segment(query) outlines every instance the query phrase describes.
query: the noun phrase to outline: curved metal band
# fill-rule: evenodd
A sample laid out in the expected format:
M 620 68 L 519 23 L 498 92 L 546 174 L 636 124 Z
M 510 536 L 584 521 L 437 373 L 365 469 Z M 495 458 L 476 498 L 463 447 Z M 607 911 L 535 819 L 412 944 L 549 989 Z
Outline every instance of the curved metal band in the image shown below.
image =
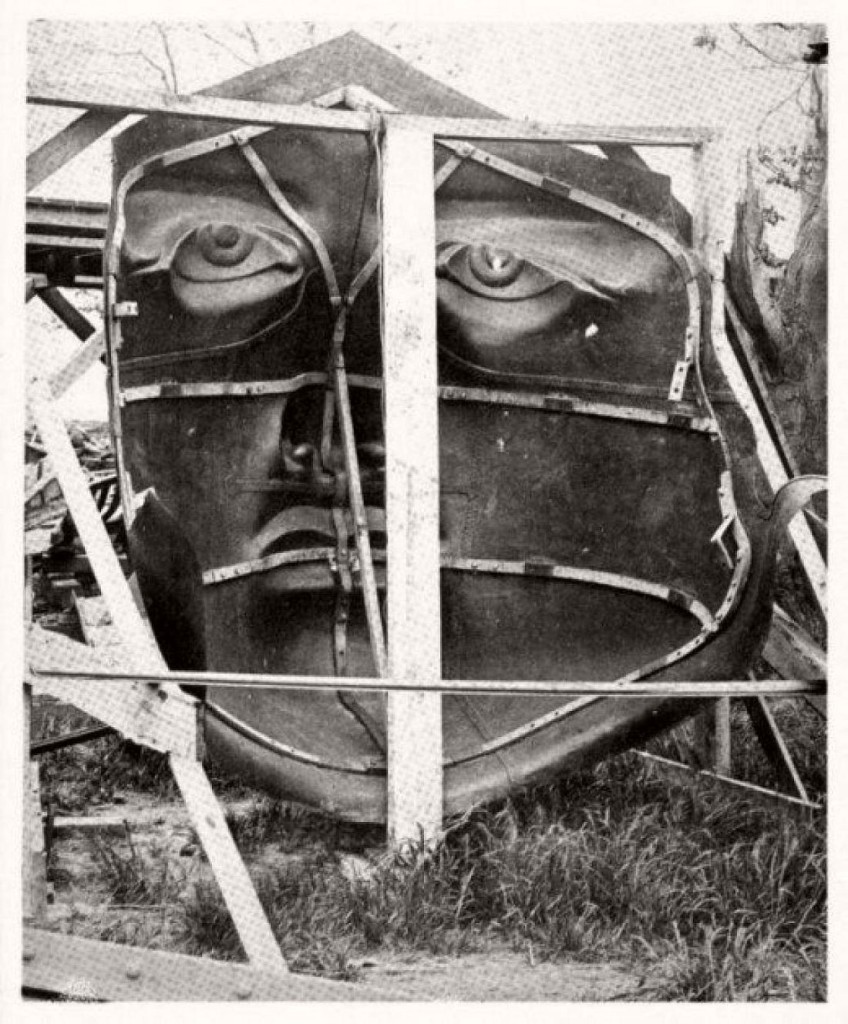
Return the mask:
M 320 264 L 328 289 L 331 304 L 336 308 L 342 303 L 335 273 L 329 253 L 320 235 L 305 218 L 296 211 L 272 177 L 267 167 L 249 141 L 241 132 L 234 132 L 233 137 L 243 155 L 274 203 L 285 218 L 297 228 L 309 242 Z
M 441 567 L 449 570 L 488 574 L 521 575 L 570 581 L 639 593 L 661 600 L 690 612 L 706 628 L 713 628 L 715 620 L 708 608 L 694 596 L 680 589 L 619 573 L 587 569 L 545 561 L 510 561 L 490 559 L 442 556 Z
M 547 412 L 562 412 L 643 423 L 656 426 L 680 428 L 702 433 L 715 433 L 717 428 L 714 420 L 681 412 L 672 412 L 584 400 L 567 394 L 553 392 L 548 393 L 517 392 L 454 386 L 439 387 L 439 398 L 446 401 L 488 404 L 540 410 Z
M 205 705 L 207 712 L 240 735 L 278 755 L 324 770 L 331 770 L 349 774 L 386 775 L 386 765 L 384 760 L 339 762 L 327 759 L 273 739 L 262 732 L 254 728 L 213 702 L 208 701 Z
M 697 281 L 698 266 L 692 256 L 670 234 L 651 222 L 607 200 L 601 199 L 561 181 L 510 162 L 464 142 L 457 143 L 439 139 L 437 144 L 466 159 L 472 160 L 497 172 L 597 212 L 651 239 L 669 255 L 680 273 L 686 288 L 689 306 L 689 324 L 685 333 L 684 355 L 675 368 L 669 393 L 669 400 L 678 401 L 682 398 L 689 367 L 697 361 L 701 319 L 701 301 Z

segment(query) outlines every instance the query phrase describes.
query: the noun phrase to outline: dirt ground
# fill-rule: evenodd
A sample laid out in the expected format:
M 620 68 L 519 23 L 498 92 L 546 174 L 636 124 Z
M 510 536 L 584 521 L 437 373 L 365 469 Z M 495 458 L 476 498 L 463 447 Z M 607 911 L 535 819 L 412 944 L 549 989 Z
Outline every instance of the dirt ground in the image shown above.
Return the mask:
M 199 880 L 212 877 L 182 802 L 166 801 L 147 793 L 121 789 L 111 801 L 74 809 L 74 814 L 57 814 L 50 855 L 53 898 L 42 925 L 54 930 L 83 937 L 128 942 L 156 949 L 178 949 L 180 904 Z M 624 965 L 571 962 L 539 962 L 531 946 L 520 952 L 495 945 L 492 949 L 455 956 L 437 956 L 419 952 L 377 952 L 354 962 L 359 983 L 397 993 L 398 998 L 455 1001 L 598 1001 L 638 999 L 646 994 L 646 977 L 629 972 Z M 153 880 L 168 879 L 169 901 L 161 903 L 119 903 L 105 878 L 104 850 L 125 862 L 139 856 Z M 260 860 L 266 865 L 297 854 L 278 850 L 271 843 L 247 859 L 252 868 Z M 254 799 L 222 800 L 230 816 L 249 811 L 255 803 Z M 353 853 L 348 856 L 350 870 L 361 870 L 366 861 Z

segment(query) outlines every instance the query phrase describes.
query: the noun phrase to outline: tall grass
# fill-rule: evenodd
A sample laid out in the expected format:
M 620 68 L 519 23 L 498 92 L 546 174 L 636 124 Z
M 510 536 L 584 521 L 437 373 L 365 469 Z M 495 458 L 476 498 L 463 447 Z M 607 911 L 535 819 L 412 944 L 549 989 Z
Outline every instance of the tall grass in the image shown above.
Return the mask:
M 627 960 L 649 975 L 646 996 L 675 999 L 823 999 L 826 888 L 823 822 L 809 826 L 726 795 L 693 789 L 672 790 L 649 777 L 630 754 L 555 788 L 526 795 L 496 811 L 479 811 L 454 824 L 433 852 L 422 846 L 375 862 L 368 874 L 344 875 L 332 850 L 323 849 L 258 876 L 259 893 L 281 945 L 299 968 L 348 978 L 355 975 L 354 957 L 370 949 L 410 949 L 451 954 L 505 942 L 519 950 L 532 949 L 536 959 Z M 215 888 L 200 888 L 186 907 L 186 936 L 199 949 L 238 956 L 239 945 Z

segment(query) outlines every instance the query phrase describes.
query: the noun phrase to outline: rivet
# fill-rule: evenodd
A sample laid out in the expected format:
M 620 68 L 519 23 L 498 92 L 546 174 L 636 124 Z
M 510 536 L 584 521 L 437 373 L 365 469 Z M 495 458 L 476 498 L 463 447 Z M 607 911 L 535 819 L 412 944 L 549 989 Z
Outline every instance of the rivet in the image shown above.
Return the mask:
M 35 957 L 35 951 L 30 948 L 24 948 L 22 954 L 22 958 L 24 962 L 31 962 Z
M 127 966 L 126 971 L 126 976 L 131 980 L 137 980 L 141 975 L 141 970 L 138 965 L 133 963 Z
M 236 988 L 235 993 L 236 997 L 240 1000 L 246 1000 L 250 998 L 253 990 L 251 985 L 245 983 Z

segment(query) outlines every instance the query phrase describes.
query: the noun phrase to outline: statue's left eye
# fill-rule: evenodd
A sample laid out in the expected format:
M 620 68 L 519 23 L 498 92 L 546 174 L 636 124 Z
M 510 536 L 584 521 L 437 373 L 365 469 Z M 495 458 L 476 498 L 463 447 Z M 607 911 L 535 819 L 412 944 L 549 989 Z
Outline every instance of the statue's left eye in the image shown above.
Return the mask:
M 440 247 L 437 257 L 437 275 L 445 278 L 478 296 L 504 301 L 514 301 L 532 298 L 547 292 L 559 283 L 556 277 L 508 249 L 488 244 L 472 244 L 450 243 Z
M 477 279 L 486 286 L 499 288 L 505 287 L 513 283 L 520 275 L 524 267 L 524 260 L 508 250 L 488 245 L 476 245 L 469 248 L 467 258 L 469 268 Z

